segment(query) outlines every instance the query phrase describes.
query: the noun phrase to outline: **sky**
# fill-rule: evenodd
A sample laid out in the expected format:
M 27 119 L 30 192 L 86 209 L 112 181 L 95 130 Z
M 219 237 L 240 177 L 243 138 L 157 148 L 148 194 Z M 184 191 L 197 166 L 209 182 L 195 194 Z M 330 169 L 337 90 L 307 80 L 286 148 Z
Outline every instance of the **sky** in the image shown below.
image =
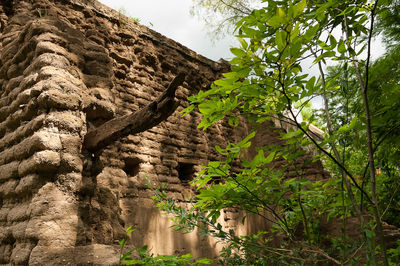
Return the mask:
M 185 46 L 199 54 L 216 61 L 221 58 L 223 58 L 229 61 L 233 57 L 229 49 L 237 44 L 235 37 L 229 36 L 219 40 L 214 39 L 207 30 L 205 24 L 200 18 L 191 16 L 190 11 L 192 4 L 192 0 L 98 0 L 102 3 L 130 17 L 138 18 L 141 24 L 147 26 L 171 39 L 175 40 Z M 372 59 L 376 59 L 385 52 L 384 46 L 379 39 L 372 42 Z M 312 75 L 318 74 L 317 66 L 312 63 L 313 60 L 309 59 L 302 66 L 305 73 Z M 313 101 L 314 107 L 321 108 L 322 104 L 321 98 Z
M 216 61 L 221 58 L 227 59 L 232 58 L 229 48 L 233 46 L 236 41 L 234 37 L 229 37 L 219 40 L 213 40 L 206 30 L 204 23 L 199 19 L 190 15 L 190 11 L 192 4 L 192 0 L 102 0 L 98 0 L 102 3 L 116 10 L 122 10 L 125 15 L 139 19 L 140 23 L 178 42 L 192 50 L 208 58 Z

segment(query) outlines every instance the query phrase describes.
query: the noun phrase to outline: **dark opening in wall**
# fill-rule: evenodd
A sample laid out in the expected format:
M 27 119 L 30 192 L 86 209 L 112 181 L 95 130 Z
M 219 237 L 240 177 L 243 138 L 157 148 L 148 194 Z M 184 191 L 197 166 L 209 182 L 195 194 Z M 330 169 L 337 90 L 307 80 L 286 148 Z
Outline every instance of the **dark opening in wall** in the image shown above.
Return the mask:
M 3 0 L 1 4 L 3 6 L 3 10 L 5 14 L 9 17 L 9 16 L 13 15 L 14 12 L 13 7 L 14 4 L 13 1 L 9 0 L 10 1 L 5 1 L 3 4 Z
M 139 173 L 141 160 L 137 158 L 133 157 L 129 157 L 124 160 L 125 164 L 124 170 L 127 175 L 130 176 L 135 176 Z
M 190 182 L 193 178 L 195 173 L 194 166 L 194 164 L 188 163 L 178 163 L 177 169 L 178 173 L 178 176 L 182 183 L 186 183 Z

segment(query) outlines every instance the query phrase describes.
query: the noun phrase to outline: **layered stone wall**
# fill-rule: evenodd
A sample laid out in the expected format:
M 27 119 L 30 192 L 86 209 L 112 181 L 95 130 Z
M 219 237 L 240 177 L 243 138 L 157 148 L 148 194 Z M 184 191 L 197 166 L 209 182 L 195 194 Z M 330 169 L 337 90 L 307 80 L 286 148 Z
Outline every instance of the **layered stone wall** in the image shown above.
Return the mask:
M 167 228 L 171 225 L 169 219 L 151 206 L 151 191 L 147 190 L 145 175 L 155 184 L 166 183 L 168 195 L 182 202 L 191 191 L 186 182 L 199 170 L 199 165 L 219 158 L 213 146 L 241 139 L 247 132 L 246 126 L 233 129 L 222 123 L 205 131 L 198 130 L 199 116 L 194 113 L 182 118 L 178 112 L 188 105 L 186 98 L 201 89 L 206 89 L 222 72 L 227 71 L 226 65 L 214 62 L 149 29 L 94 1 L 74 0 L 17 0 L 0 2 L 0 222 L 0 264 L 65 265 L 110 265 L 118 262 L 118 241 L 123 237 L 125 228 L 132 225 L 137 229 L 130 238 L 130 245 L 136 247 L 148 244 L 154 253 L 173 254 L 192 253 L 196 256 L 215 257 L 218 248 L 212 240 L 200 237 L 195 234 L 183 235 Z M 134 112 L 145 106 L 163 92 L 171 81 L 182 70 L 188 74 L 185 82 L 179 88 L 176 96 L 181 104 L 177 111 L 165 121 L 150 130 L 122 138 L 95 155 L 82 149 L 83 138 L 88 131 L 113 118 Z M 241 213 L 231 210 L 223 214 L 224 225 L 243 233 L 267 226 L 264 221 L 253 218 L 241 226 Z M 254 140 L 261 145 L 277 142 L 279 134 L 273 130 L 266 130 Z M 319 163 L 307 166 L 306 176 L 323 178 L 324 173 Z

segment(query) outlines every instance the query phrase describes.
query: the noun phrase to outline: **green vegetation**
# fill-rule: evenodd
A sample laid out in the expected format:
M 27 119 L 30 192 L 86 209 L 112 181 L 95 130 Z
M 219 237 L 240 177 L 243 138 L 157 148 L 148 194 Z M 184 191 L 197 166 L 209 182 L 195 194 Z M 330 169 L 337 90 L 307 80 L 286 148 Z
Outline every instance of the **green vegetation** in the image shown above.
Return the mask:
M 214 83 L 209 91 L 202 91 L 188 99 L 193 104 L 182 113 L 188 113 L 196 109 L 203 115 L 199 128 L 205 129 L 226 118 L 233 127 L 247 122 L 253 130 L 242 141 L 215 148 L 225 159 L 209 162 L 192 183 L 198 192 L 191 201 L 190 209 L 177 206 L 161 189 L 155 189 L 154 201 L 161 210 L 174 215 L 175 229 L 189 232 L 196 228 L 204 235 L 213 237 L 225 244 L 218 262 L 222 264 L 241 265 L 398 265 L 400 248 L 386 249 L 381 220 L 400 226 L 399 214 L 400 166 L 400 114 L 399 19 L 399 1 L 335 0 L 294 0 L 282 1 L 264 0 L 261 8 L 249 10 L 249 4 L 256 1 L 240 1 L 198 0 L 198 5 L 224 16 L 233 17 L 240 46 L 230 49 L 234 57 L 230 62 L 232 70 Z M 235 208 L 262 218 L 271 225 L 271 229 L 244 236 L 231 230 L 225 231 L 219 220 L 222 209 Z M 271 145 L 259 148 L 251 160 L 244 155 L 256 133 L 279 120 L 291 124 L 290 129 L 280 135 L 287 145 Z M 297 163 L 310 147 L 330 172 L 330 178 L 326 180 L 306 178 L 305 169 L 312 161 L 302 160 L 302 164 Z M 375 27 L 382 31 L 390 48 L 385 55 L 371 63 L 371 43 Z M 303 73 L 302 62 L 311 57 L 320 72 L 312 76 Z M 348 237 L 349 219 L 356 220 L 361 233 L 357 240 Z M 340 225 L 336 236 L 323 233 L 322 225 L 331 222 Z M 310 133 L 309 127 L 313 122 L 326 132 L 322 141 Z M 323 110 L 313 110 L 308 103 L 316 97 L 321 97 L 324 102 Z M 305 120 L 301 123 L 294 106 L 303 111 Z M 274 236 L 281 236 L 281 245 L 273 245 L 271 241 Z M 286 162 L 276 168 L 273 162 L 279 160 Z M 327 62 L 337 62 L 335 66 L 327 68 Z
M 252 9 L 257 1 L 251 0 L 244 0 L 240 1 L 236 0 L 193 0 L 193 6 L 191 11 L 192 15 L 195 15 L 205 22 L 212 36 L 217 37 L 221 37 L 233 31 L 237 22 L 242 18 L 249 15 L 252 11 Z
M 37 8 L 36 10 L 40 19 L 41 18 L 47 17 L 48 13 L 47 6 L 46 4 L 44 7 L 44 10 L 40 9 Z
M 129 16 L 125 8 L 121 8 L 118 10 L 119 14 L 119 23 L 121 28 L 124 28 L 126 25 L 129 19 L 137 23 L 141 22 L 140 21 L 140 19 L 136 17 Z
M 127 228 L 125 238 L 119 241 L 119 245 L 121 246 L 120 255 L 119 266 L 122 262 L 125 265 L 159 265 L 163 266 L 172 265 L 198 265 L 211 264 L 213 260 L 203 258 L 197 260 L 193 259 L 192 254 L 186 254 L 181 256 L 171 255 L 159 255 L 155 256 L 149 253 L 148 246 L 146 245 L 140 248 L 136 248 L 124 253 L 124 249 L 127 243 L 128 236 L 135 230 L 131 227 Z M 139 255 L 137 259 L 131 257 L 131 253 L 135 252 Z

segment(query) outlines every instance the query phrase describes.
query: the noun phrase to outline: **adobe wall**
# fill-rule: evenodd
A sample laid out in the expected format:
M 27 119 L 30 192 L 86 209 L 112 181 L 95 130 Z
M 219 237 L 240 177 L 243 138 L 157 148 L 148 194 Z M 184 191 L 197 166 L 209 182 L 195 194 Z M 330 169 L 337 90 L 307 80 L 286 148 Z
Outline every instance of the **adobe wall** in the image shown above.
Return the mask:
M 204 132 L 196 128 L 200 117 L 194 113 L 182 118 L 178 112 L 188 105 L 187 96 L 205 88 L 223 72 L 227 70 L 225 65 L 209 60 L 165 37 L 124 17 L 95 1 L 21 0 L 0 2 L 0 222 L 0 264 L 65 265 L 87 264 L 108 265 L 117 263 L 119 248 L 117 242 L 123 237 L 125 229 L 132 224 L 136 229 L 129 243 L 137 248 L 147 243 L 155 254 L 179 254 L 192 252 L 195 256 L 214 257 L 217 251 L 216 243 L 195 234 L 183 235 L 167 228 L 172 224 L 168 218 L 152 207 L 151 196 L 143 176 L 147 175 L 153 184 L 167 183 L 168 195 L 183 202 L 190 190 L 183 180 L 199 169 L 199 165 L 219 158 L 213 147 L 229 141 L 238 140 L 247 133 L 246 127 L 231 129 L 222 123 Z M 189 75 L 176 93 L 181 105 L 175 113 L 159 125 L 143 133 L 122 138 L 95 155 L 82 149 L 83 138 L 89 130 L 113 118 L 137 111 L 156 98 L 182 69 Z M 223 214 L 224 225 L 243 233 L 266 226 L 262 221 L 251 219 L 242 226 L 240 212 L 230 211 Z M 268 130 L 256 138 L 257 143 L 269 143 L 277 140 L 278 132 Z M 309 168 L 322 177 L 323 173 L 319 165 Z

